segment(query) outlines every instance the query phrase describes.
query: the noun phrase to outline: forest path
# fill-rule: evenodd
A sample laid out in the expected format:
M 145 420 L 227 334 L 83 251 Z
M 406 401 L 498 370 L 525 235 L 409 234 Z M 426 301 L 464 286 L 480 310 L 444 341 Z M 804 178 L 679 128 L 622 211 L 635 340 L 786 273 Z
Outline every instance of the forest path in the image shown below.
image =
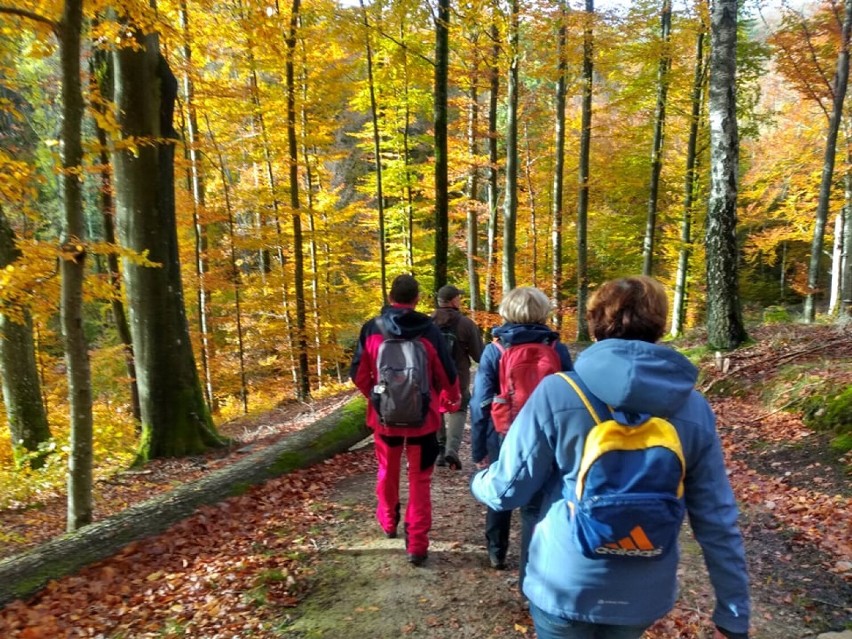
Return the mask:
M 30 600 L 14 602 L 0 610 L 0 639 L 57 639 L 83 637 L 106 639 L 336 639 L 383 638 L 442 639 L 531 639 L 535 633 L 516 587 L 518 523 L 515 517 L 507 572 L 492 571 L 487 565 L 483 531 L 484 508 L 469 495 L 469 432 L 460 453 L 467 466 L 461 473 L 437 467 L 433 481 L 433 526 L 429 561 L 420 569 L 407 564 L 402 539 L 386 540 L 374 518 L 376 460 L 370 443 L 320 464 L 272 480 L 214 506 L 205 507 L 157 537 L 131 544 L 112 558 L 53 582 Z M 852 494 L 844 466 L 826 464 L 826 439 L 807 430 L 793 414 L 764 410 L 758 400 L 744 396 L 711 399 L 728 458 L 731 480 L 740 503 L 753 597 L 752 639 L 813 639 L 821 632 L 852 627 Z M 645 639 L 709 639 L 713 598 L 699 550 L 685 530 L 680 575 L 681 596 L 674 610 L 645 634 Z M 143 475 L 127 475 L 100 486 L 102 512 L 107 514 L 242 457 L 234 452 L 192 460 L 169 460 L 150 464 Z M 258 446 L 286 435 L 345 399 L 341 396 L 310 407 L 291 405 L 230 425 L 231 433 L 245 431 L 245 441 Z M 26 545 L 62 532 L 63 501 L 39 509 L 0 513 L 0 532 L 12 531 Z M 849 349 L 832 348 L 831 355 L 850 361 Z M 843 368 L 828 363 L 819 368 L 830 373 Z M 747 369 L 767 374 L 766 365 Z M 776 360 L 780 346 L 770 347 Z M 741 383 L 754 387 L 751 377 Z

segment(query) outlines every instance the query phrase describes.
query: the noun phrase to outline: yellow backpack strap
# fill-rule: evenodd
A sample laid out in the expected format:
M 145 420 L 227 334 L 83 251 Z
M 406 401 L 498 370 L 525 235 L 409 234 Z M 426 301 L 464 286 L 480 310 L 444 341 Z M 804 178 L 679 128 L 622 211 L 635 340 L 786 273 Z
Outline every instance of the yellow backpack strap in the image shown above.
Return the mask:
M 587 397 L 576 382 L 563 372 L 557 374 L 570 384 L 582 401 L 593 418 L 596 424 L 600 424 L 602 420 L 601 420 Z

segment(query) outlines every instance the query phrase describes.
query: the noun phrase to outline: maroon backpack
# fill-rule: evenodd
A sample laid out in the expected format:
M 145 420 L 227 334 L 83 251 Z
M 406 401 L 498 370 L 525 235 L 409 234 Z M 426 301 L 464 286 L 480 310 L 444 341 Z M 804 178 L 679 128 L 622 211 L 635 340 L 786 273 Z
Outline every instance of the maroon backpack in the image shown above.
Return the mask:
M 534 342 L 511 345 L 506 349 L 496 338 L 493 343 L 501 353 L 499 365 L 499 393 L 494 396 L 491 406 L 491 418 L 497 432 L 504 435 L 539 382 L 547 375 L 558 372 L 562 369 L 560 358 L 556 350 L 556 341 L 549 343 L 540 343 Z

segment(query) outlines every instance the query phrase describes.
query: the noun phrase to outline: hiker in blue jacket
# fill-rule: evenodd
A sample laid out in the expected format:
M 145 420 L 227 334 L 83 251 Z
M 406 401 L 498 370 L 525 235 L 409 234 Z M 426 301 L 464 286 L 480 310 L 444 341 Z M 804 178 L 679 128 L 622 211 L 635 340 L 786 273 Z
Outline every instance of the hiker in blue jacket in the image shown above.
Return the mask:
M 571 370 L 572 363 L 570 354 L 565 344 L 559 342 L 559 335 L 545 324 L 551 311 L 550 301 L 544 293 L 535 287 L 518 287 L 507 293 L 500 304 L 499 312 L 505 323 L 493 330 L 495 341 L 487 345 L 482 353 L 475 379 L 471 403 L 471 433 L 472 459 L 479 468 L 484 468 L 498 457 L 503 437 L 498 434 L 491 418 L 491 405 L 494 398 L 500 391 L 500 362 L 503 352 L 496 342 L 504 349 L 524 343 L 541 343 L 552 344 L 564 371 Z M 489 508 L 486 515 L 486 541 L 491 568 L 505 570 L 511 523 L 511 509 L 503 511 Z M 521 533 L 519 579 L 519 588 L 523 582 L 527 551 L 533 528 L 538 518 L 538 504 L 534 501 L 521 508 Z
M 473 495 L 491 509 L 508 510 L 522 506 L 541 493 L 541 516 L 533 533 L 523 590 L 530 603 L 530 610 L 539 639 L 639 639 L 647 628 L 673 608 L 677 594 L 678 547 L 655 560 L 601 554 L 600 558 L 585 557 L 572 535 L 573 520 L 567 500 L 574 495 L 585 438 L 595 422 L 579 395 L 558 375 L 550 375 L 540 383 L 508 432 L 497 460 L 472 478 Z M 738 510 L 727 476 L 713 412 L 704 397 L 694 388 L 698 371 L 683 355 L 656 343 L 664 333 L 668 305 L 663 287 L 650 277 L 638 276 L 606 282 L 591 299 L 586 313 L 595 344 L 584 351 L 575 362 L 575 372 L 566 374 L 584 391 L 595 411 L 623 424 L 636 425 L 655 415 L 673 423 L 682 446 L 685 468 L 683 500 L 693 533 L 701 548 L 716 595 L 714 639 L 748 639 L 750 612 L 747 570 L 742 539 L 737 523 Z

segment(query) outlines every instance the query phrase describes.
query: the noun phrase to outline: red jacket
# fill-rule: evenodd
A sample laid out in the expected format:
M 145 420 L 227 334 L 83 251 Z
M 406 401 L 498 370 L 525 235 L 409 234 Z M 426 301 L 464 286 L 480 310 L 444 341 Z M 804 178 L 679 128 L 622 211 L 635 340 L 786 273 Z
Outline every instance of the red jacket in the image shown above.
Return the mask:
M 418 337 L 424 345 L 428 359 L 428 366 L 431 377 L 431 396 L 428 412 L 423 424 L 418 427 L 391 427 L 383 425 L 372 403 L 368 401 L 367 416 L 367 425 L 378 434 L 397 436 L 416 437 L 438 431 L 441 423 L 439 408 L 443 392 L 443 402 L 456 403 L 461 400 L 456 369 L 441 333 L 429 316 L 418 312 L 410 305 L 394 304 L 383 309 L 381 316 L 388 333 L 408 338 Z M 384 339 L 374 317 L 364 324 L 361 330 L 357 347 L 350 370 L 350 377 L 364 396 L 370 399 L 372 390 L 378 379 L 376 364 L 378 349 Z

